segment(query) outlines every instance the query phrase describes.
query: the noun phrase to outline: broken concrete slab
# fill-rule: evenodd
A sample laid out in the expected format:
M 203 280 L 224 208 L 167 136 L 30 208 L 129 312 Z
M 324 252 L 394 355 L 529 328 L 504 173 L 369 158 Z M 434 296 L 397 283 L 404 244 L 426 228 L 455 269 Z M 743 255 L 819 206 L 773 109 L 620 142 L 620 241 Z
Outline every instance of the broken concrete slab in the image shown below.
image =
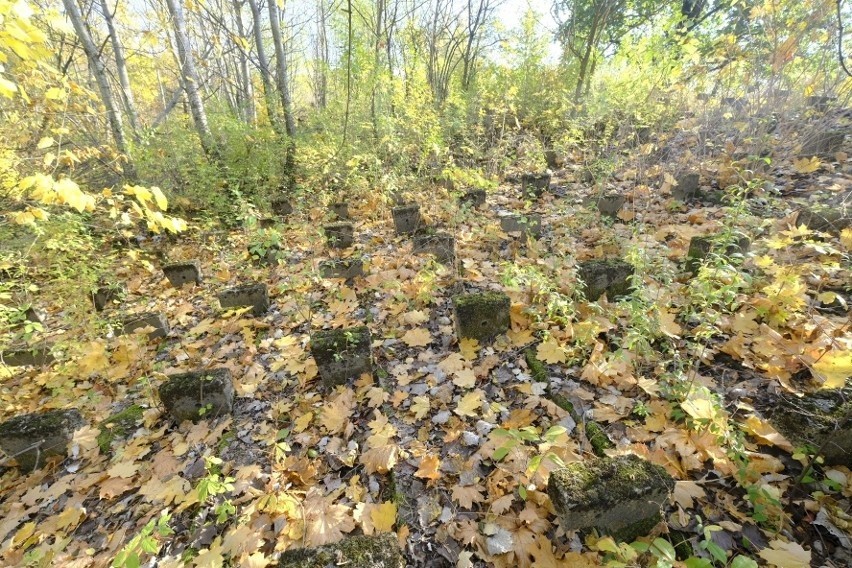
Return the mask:
M 485 189 L 477 188 L 467 190 L 467 191 L 459 197 L 459 206 L 464 207 L 477 208 L 486 204 L 486 193 Z
M 834 207 L 827 205 L 816 204 L 801 209 L 797 214 L 796 221 L 796 226 L 804 226 L 813 231 L 823 232 L 833 234 L 838 234 L 843 230 L 852 226 L 852 207 L 849 207 L 844 204 L 839 204 Z
M 549 189 L 552 176 L 550 172 L 544 172 L 542 173 L 527 173 L 521 175 L 521 195 L 525 198 L 539 198 Z
M 0 447 L 7 456 L 16 459 L 21 470 L 28 472 L 44 466 L 50 457 L 66 457 L 67 447 L 75 430 L 83 426 L 84 422 L 78 410 L 74 409 L 66 410 L 53 410 L 21 415 L 0 424 Z
M 276 198 L 270 201 L 270 207 L 272 211 L 276 216 L 283 217 L 290 216 L 293 212 L 293 207 L 289 199 L 283 198 Z
M 452 298 L 456 331 L 459 339 L 467 338 L 474 339 L 484 342 L 492 339 L 508 331 L 510 327 L 510 300 L 507 295 L 497 292 L 477 292 L 479 293 L 461 294 Z
M 743 255 L 748 252 L 751 243 L 749 238 L 744 236 L 732 237 L 736 240 L 725 246 L 720 240 L 728 240 L 723 237 L 717 236 L 696 236 L 691 239 L 687 254 L 686 269 L 691 272 L 695 273 L 701 265 L 705 258 L 713 252 L 724 251 L 726 256 Z
M 392 208 L 392 216 L 397 235 L 409 235 L 414 233 L 421 229 L 422 225 L 422 219 L 420 213 L 420 207 L 416 204 L 408 204 Z
M 590 198 L 586 200 L 586 204 L 597 208 L 601 215 L 615 219 L 618 213 L 626 202 L 626 197 L 623 195 L 615 193 L 609 193 L 607 194 Z
M 646 535 L 661 521 L 661 511 L 675 485 L 674 479 L 661 467 L 634 455 L 626 455 L 613 458 L 608 457 L 591 459 L 573 463 L 552 473 L 549 478 L 547 492 L 565 530 L 588 531 L 594 529 L 600 533 L 612 536 L 618 541 L 631 542 L 640 536 Z
M 517 234 L 523 243 L 531 236 L 535 239 L 540 239 L 542 232 L 542 225 L 541 216 L 536 214 L 528 214 L 520 215 L 513 214 L 501 216 L 500 220 L 501 230 L 511 235 Z
M 448 264 L 453 262 L 455 258 L 455 237 L 447 233 L 439 232 L 422 232 L 414 235 L 413 242 L 413 252 L 416 254 L 433 254 L 438 262 L 444 264 Z
M 250 283 L 221 291 L 217 296 L 222 309 L 246 307 L 251 305 L 253 316 L 262 316 L 269 308 L 270 303 L 266 284 L 262 283 Z
M 347 222 L 340 222 L 324 225 L 324 231 L 328 247 L 338 249 L 344 249 L 352 246 L 354 242 L 354 229 L 352 224 Z
M 323 278 L 342 278 L 348 280 L 364 275 L 363 262 L 360 258 L 350 258 L 346 259 L 334 259 L 324 260 L 319 263 L 319 269 L 320 273 Z
M 344 566 L 348 568 L 406 568 L 406 561 L 399 546 L 396 536 L 392 533 L 384 533 L 373 536 L 350 536 L 336 543 L 310 548 L 290 549 L 282 553 L 277 568 L 326 568 L 330 566 Z
M 341 220 L 350 220 L 349 208 L 348 210 L 349 205 L 348 202 L 338 202 L 330 204 L 329 208 L 335 217 Z
M 48 344 L 41 344 L 32 346 L 14 346 L 5 351 L 0 354 L 0 362 L 5 365 L 11 367 L 48 365 L 54 361 L 55 359 L 51 352 L 52 345 Z
M 371 333 L 365 325 L 357 327 L 329 330 L 320 330 L 311 334 L 310 351 L 316 362 L 320 376 L 324 385 L 329 388 L 345 383 L 351 379 L 356 379 L 363 374 L 372 375 Z
M 132 314 L 125 317 L 122 324 L 122 334 L 130 334 L 146 328 L 152 328 L 148 333 L 148 339 L 155 339 L 165 337 L 169 334 L 170 327 L 165 315 L 161 313 L 153 312 L 145 312 L 147 313 Z
M 610 301 L 629 294 L 631 285 L 630 278 L 634 273 L 634 267 L 630 264 L 619 259 L 595 259 L 581 262 L 578 267 L 578 276 L 583 283 L 581 289 L 586 299 L 592 302 L 597 301 L 605 292 Z
M 687 173 L 677 177 L 677 185 L 671 188 L 672 197 L 682 202 L 688 202 L 697 197 L 699 190 L 700 174 L 694 172 L 690 173 Z
M 179 288 L 188 283 L 201 284 L 201 271 L 199 261 L 195 260 L 190 261 L 173 263 L 163 266 L 162 270 L 172 286 L 176 288 Z
M 231 373 L 227 368 L 218 368 L 210 370 L 197 371 L 173 375 L 159 388 L 159 397 L 165 408 L 167 413 L 179 422 L 186 420 L 197 421 L 201 419 L 212 418 L 231 413 L 233 405 L 233 399 L 234 391 Z
M 116 285 L 103 285 L 91 292 L 92 301 L 96 311 L 100 312 L 105 310 L 106 308 L 118 303 L 122 299 L 126 292 L 122 286 Z

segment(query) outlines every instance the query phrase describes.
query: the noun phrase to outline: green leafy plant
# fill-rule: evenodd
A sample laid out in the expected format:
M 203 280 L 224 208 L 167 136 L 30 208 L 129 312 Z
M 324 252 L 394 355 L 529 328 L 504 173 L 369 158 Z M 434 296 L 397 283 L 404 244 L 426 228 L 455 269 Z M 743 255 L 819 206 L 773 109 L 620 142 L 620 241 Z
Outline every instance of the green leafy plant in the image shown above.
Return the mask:
M 172 516 L 167 510 L 161 512 L 159 516 L 148 521 L 139 534 L 135 535 L 119 552 L 112 563 L 112 568 L 140 568 L 141 560 L 146 556 L 153 556 L 157 554 L 162 546 L 161 540 L 175 533 L 169 525 Z

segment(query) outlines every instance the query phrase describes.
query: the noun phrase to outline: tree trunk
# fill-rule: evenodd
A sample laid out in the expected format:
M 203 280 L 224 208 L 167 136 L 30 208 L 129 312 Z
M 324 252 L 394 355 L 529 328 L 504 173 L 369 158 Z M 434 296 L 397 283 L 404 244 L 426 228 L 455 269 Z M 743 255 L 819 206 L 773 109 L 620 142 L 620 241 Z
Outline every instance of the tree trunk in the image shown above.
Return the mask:
M 87 57 L 90 68 L 95 78 L 100 95 L 107 112 L 107 117 L 117 149 L 128 157 L 126 173 L 129 178 L 135 179 L 136 175 L 130 155 L 121 115 L 115 101 L 106 73 L 106 69 L 98 49 L 89 33 L 75 0 L 62 0 L 67 14 L 71 20 L 78 38 Z
M 238 58 L 239 62 L 241 88 L 242 92 L 241 97 L 244 117 L 247 122 L 251 124 L 255 124 L 257 120 L 253 89 L 251 79 L 251 74 L 248 65 L 248 58 L 246 52 L 240 45 Z M 237 29 L 240 39 L 245 38 L 245 31 L 242 16 L 242 10 L 243 2 L 239 0 L 234 0 L 233 4 Z
M 114 18 L 107 5 L 107 0 L 100 0 L 103 14 L 107 27 L 110 40 L 113 50 L 117 73 L 121 90 L 122 99 L 128 116 L 135 140 L 139 141 L 139 135 L 141 131 L 138 115 L 133 95 L 125 58 L 123 48 L 118 38 L 117 32 L 114 23 Z
M 288 66 L 280 26 L 280 10 L 275 0 L 269 0 L 268 5 L 273 42 L 276 55 L 277 77 L 278 88 L 284 114 L 286 133 L 292 139 L 295 135 L 295 123 L 293 113 L 289 82 Z
M 191 113 L 196 130 L 199 136 L 203 151 L 208 158 L 221 165 L 221 154 L 210 129 L 203 101 L 199 91 L 199 77 L 189 43 L 183 9 L 182 0 L 165 0 L 172 19 L 175 36 L 175 41 L 180 63 L 184 89 L 186 93 Z
M 281 133 L 281 126 L 278 117 L 277 107 L 275 101 L 274 88 L 270 73 L 268 60 L 263 42 L 261 23 L 262 21 L 259 6 L 257 0 L 248 0 L 254 22 L 254 37 L 256 45 L 258 61 L 258 66 L 260 71 L 264 93 L 264 98 L 269 119 L 272 126 L 276 133 Z

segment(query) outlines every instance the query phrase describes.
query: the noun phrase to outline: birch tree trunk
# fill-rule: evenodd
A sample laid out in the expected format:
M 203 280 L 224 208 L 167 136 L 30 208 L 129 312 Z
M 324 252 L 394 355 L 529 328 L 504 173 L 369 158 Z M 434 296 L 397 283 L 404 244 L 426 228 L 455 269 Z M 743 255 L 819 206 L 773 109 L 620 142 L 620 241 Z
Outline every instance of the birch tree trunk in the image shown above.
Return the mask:
M 295 137 L 295 125 L 292 107 L 292 102 L 289 85 L 288 66 L 280 26 L 280 10 L 275 0 L 268 0 L 268 6 L 271 28 L 276 56 L 277 76 L 278 87 L 283 109 L 287 136 L 291 137 Z
M 258 65 L 261 75 L 262 83 L 264 91 L 264 97 L 268 115 L 272 126 L 275 131 L 280 134 L 281 130 L 275 99 L 274 88 L 270 73 L 268 60 L 263 42 L 260 10 L 257 0 L 248 0 L 254 22 L 254 35 L 257 51 Z
M 135 141 L 138 141 L 141 130 L 138 115 L 132 90 L 124 54 L 124 50 L 118 37 L 114 21 L 113 13 L 111 13 L 107 4 L 107 0 L 100 0 L 101 7 L 103 16 L 106 23 L 109 37 L 113 50 L 119 84 L 121 88 L 121 95 L 128 117 Z M 116 11 L 118 4 L 116 3 Z
M 86 55 L 91 70 L 95 78 L 99 93 L 106 110 L 111 132 L 118 150 L 128 157 L 126 173 L 129 178 L 135 179 L 136 175 L 130 155 L 121 115 L 115 101 L 106 73 L 106 69 L 99 52 L 84 22 L 79 8 L 75 0 L 62 0 L 68 16 L 71 20 L 77 36 Z
M 186 30 L 186 24 L 183 9 L 182 0 L 165 0 L 171 17 L 175 34 L 175 42 L 180 62 L 184 89 L 186 93 L 193 121 L 201 142 L 202 148 L 207 157 L 218 164 L 221 163 L 221 156 L 209 126 L 203 101 L 199 91 L 199 77 L 191 51 Z
M 246 121 L 251 124 L 256 124 L 257 117 L 250 72 L 248 64 L 248 58 L 245 49 L 240 45 L 238 57 L 242 95 L 243 110 Z M 245 36 L 245 31 L 242 16 L 242 10 L 243 2 L 239 0 L 234 0 L 233 5 L 237 29 L 241 42 Z

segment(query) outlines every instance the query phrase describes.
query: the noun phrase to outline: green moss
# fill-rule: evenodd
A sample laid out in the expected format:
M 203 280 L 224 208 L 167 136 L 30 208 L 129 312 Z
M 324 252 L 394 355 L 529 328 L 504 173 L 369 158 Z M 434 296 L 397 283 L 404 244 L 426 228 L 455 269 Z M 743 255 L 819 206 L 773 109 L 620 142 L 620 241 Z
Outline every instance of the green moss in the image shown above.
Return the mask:
M 587 300 L 595 301 L 606 292 L 609 299 L 612 300 L 630 293 L 630 276 L 634 274 L 634 269 L 632 265 L 620 259 L 596 259 L 581 263 L 577 274 L 583 282 L 583 292 Z
M 453 298 L 457 331 L 460 338 L 468 338 L 483 341 L 488 340 L 508 331 L 510 326 L 510 300 L 505 294 L 494 292 L 477 293 L 458 295 Z
M 394 534 L 386 533 L 375 537 L 363 536 L 348 537 L 337 543 L 314 548 L 292 549 L 283 553 L 278 564 L 279 568 L 325 568 L 329 566 L 344 565 L 348 568 L 404 568 L 406 564 Z
M 614 448 L 615 446 L 609 439 L 601 425 L 593 421 L 589 421 L 585 423 L 585 434 L 595 454 L 600 457 L 605 457 L 605 450 Z
M 525 360 L 530 371 L 530 374 L 533 380 L 537 382 L 547 382 L 548 378 L 548 374 L 547 369 L 543 362 L 537 358 L 534 350 L 530 348 L 525 351 Z
M 569 413 L 575 422 L 579 422 L 579 418 L 575 410 L 574 406 L 566 396 L 560 393 L 549 393 L 548 398 L 552 401 L 558 406 Z
M 123 410 L 112 415 L 103 421 L 100 426 L 100 432 L 97 438 L 98 445 L 102 454 L 106 454 L 110 449 L 113 441 L 117 438 L 126 438 L 130 433 L 132 428 L 135 428 L 141 420 L 144 411 L 143 407 L 134 404 Z
M 371 338 L 369 330 L 365 325 L 351 328 L 315 331 L 311 336 L 311 352 L 319 365 L 327 363 L 349 352 L 364 350 L 369 353 Z

